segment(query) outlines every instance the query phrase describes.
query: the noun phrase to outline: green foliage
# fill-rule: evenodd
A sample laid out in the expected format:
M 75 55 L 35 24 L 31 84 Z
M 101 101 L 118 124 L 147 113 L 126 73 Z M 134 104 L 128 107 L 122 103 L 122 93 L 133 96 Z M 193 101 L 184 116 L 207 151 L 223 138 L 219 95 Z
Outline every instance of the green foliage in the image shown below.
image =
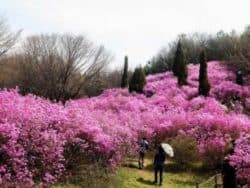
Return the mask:
M 144 72 L 142 68 L 140 67 L 138 68 L 136 68 L 130 80 L 129 85 L 129 92 L 133 92 L 134 91 L 138 93 L 142 93 L 143 91 L 144 85 L 146 84 L 146 80 Z
M 178 84 L 181 85 L 185 85 L 187 82 L 187 68 L 185 56 L 183 51 L 181 41 L 179 40 L 177 47 L 177 49 L 175 55 L 173 67 L 173 71 L 174 75 L 178 77 Z
M 201 158 L 203 163 L 203 167 L 206 169 L 217 169 L 221 168 L 222 163 L 225 155 L 224 153 L 212 150 L 207 149 L 205 153 L 203 154 Z
M 207 69 L 206 54 L 204 50 L 202 50 L 202 52 L 200 54 L 200 60 L 199 58 L 200 63 L 199 80 L 199 94 L 202 95 L 207 96 L 209 95 L 210 87 L 209 80 L 208 82 Z
M 186 64 L 182 64 L 180 69 L 180 73 L 178 77 L 178 84 L 181 85 L 186 85 L 187 83 L 187 69 Z
M 191 166 L 199 157 L 199 153 L 197 148 L 197 144 L 193 138 L 179 136 L 171 140 L 171 144 L 174 150 L 174 155 L 175 153 L 174 159 L 181 169 L 185 169 Z
M 64 155 L 67 160 L 66 167 L 66 168 L 69 173 L 69 176 L 63 177 L 61 180 L 62 183 L 69 183 L 73 186 L 76 187 L 80 186 L 81 187 L 85 187 L 98 188 L 109 187 L 110 183 L 110 172 L 107 167 L 105 159 L 100 156 L 98 156 L 94 154 L 87 154 L 81 150 L 81 149 L 80 145 L 74 144 L 68 144 L 65 146 Z
M 121 87 L 124 88 L 128 86 L 128 56 L 125 56 L 124 65 L 124 69 L 121 82 Z
M 178 76 L 180 67 L 180 61 L 184 60 L 183 59 L 183 54 L 184 56 L 181 44 L 181 43 L 179 40 L 175 54 L 174 62 L 173 65 L 172 70 L 174 75 L 177 76 Z
M 146 75 L 160 73 L 170 70 L 172 67 L 172 60 L 169 59 L 161 55 L 158 56 L 153 58 L 149 61 L 148 62 L 144 68 L 144 71 Z
M 173 41 L 168 44 L 168 46 L 164 47 L 149 61 L 148 62 L 145 67 L 145 72 L 147 75 L 150 74 L 154 74 L 167 71 L 169 70 L 173 70 L 174 60 L 175 62 L 175 56 L 176 50 L 180 40 L 181 40 L 181 46 L 186 55 L 187 54 L 189 55 L 185 56 L 185 58 L 187 63 L 194 63 L 194 64 L 198 63 L 199 50 L 201 45 L 201 41 L 203 41 L 202 36 L 196 34 L 189 36 L 183 34 L 178 36 L 178 39 Z

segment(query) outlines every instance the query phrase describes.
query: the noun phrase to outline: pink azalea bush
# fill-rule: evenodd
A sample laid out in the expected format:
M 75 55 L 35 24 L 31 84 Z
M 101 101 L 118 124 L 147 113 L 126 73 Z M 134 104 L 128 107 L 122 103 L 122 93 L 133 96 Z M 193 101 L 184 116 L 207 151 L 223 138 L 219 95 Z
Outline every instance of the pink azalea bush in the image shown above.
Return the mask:
M 245 184 L 250 185 L 250 177 L 249 179 L 250 173 L 250 134 L 245 134 L 247 135 L 241 135 L 236 141 L 236 145 L 234 150 L 234 154 L 230 156 L 230 164 L 236 169 L 238 180 L 243 184 Z
M 2 91 L 0 94 L 0 121 L 1 125 L 0 136 L 2 138 L 1 149 L 7 153 L 1 153 L 1 156 L 5 156 L 9 161 L 3 162 L 0 167 L 6 172 L 2 174 L 2 182 L 19 182 L 23 183 L 27 186 L 34 184 L 33 180 L 47 181 L 49 176 L 53 176 L 53 178 L 49 178 L 49 182 L 54 182 L 62 173 L 64 169 L 64 158 L 62 154 L 63 148 L 65 141 L 65 131 L 60 127 L 59 122 L 64 120 L 57 114 L 64 108 L 57 104 L 52 104 L 48 101 L 32 96 L 21 97 L 16 91 Z M 12 146 L 8 146 L 9 143 L 12 143 Z M 7 129 L 12 132 L 7 133 Z
M 208 67 L 208 74 L 211 87 L 210 97 L 198 96 L 198 76 L 199 66 L 190 64 L 189 69 L 188 85 L 179 88 L 176 79 L 171 72 L 162 73 L 157 75 L 147 77 L 147 84 L 144 89 L 152 93 L 151 97 L 128 92 L 127 89 L 114 89 L 106 90 L 101 96 L 69 101 L 64 105 L 57 103 L 53 103 L 49 101 L 32 95 L 20 96 L 16 90 L 8 91 L 4 90 L 0 92 L 0 184 L 13 182 L 17 185 L 22 184 L 30 188 L 36 181 L 46 185 L 57 181 L 66 174 L 68 175 L 67 168 L 72 162 L 73 152 L 71 158 L 64 152 L 69 150 L 68 146 L 77 146 L 85 154 L 101 158 L 105 168 L 115 169 L 124 158 L 129 155 L 137 154 L 138 139 L 145 136 L 153 143 L 158 143 L 168 137 L 174 137 L 180 135 L 191 137 L 195 139 L 201 155 L 213 154 L 217 156 L 224 156 L 229 139 L 241 139 L 240 134 L 248 135 L 250 131 L 250 118 L 243 113 L 244 108 L 249 108 L 250 86 L 239 86 L 234 83 L 235 75 L 225 66 L 218 62 L 209 62 Z M 240 153 L 236 152 L 235 157 L 232 157 L 232 164 L 237 170 L 237 177 L 242 181 L 249 181 L 249 171 L 245 169 L 244 165 L 249 159 L 249 155 L 245 155 L 247 159 L 240 160 Z M 246 142 L 238 141 L 237 148 L 245 148 Z M 229 100 L 231 105 L 227 104 Z

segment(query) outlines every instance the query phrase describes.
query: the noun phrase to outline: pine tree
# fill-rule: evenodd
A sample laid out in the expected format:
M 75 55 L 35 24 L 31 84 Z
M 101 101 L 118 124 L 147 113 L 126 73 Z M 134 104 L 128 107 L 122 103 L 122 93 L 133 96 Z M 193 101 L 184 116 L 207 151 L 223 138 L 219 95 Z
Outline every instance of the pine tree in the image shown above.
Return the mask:
M 174 75 L 178 77 L 178 83 L 179 85 L 183 85 L 187 84 L 187 68 L 185 56 L 183 51 L 181 42 L 180 39 L 177 45 L 177 49 L 175 55 L 173 66 L 173 71 Z
M 200 54 L 199 60 L 200 64 L 199 79 L 199 94 L 201 95 L 208 96 L 209 94 L 210 89 L 210 85 L 208 79 L 207 73 L 207 69 L 206 54 L 204 50 L 202 50 L 202 52 Z
M 146 84 L 146 80 L 144 72 L 142 68 L 140 67 L 138 68 L 136 68 L 130 80 L 129 85 L 129 92 L 133 92 L 134 91 L 138 93 L 143 93 L 143 89 L 145 84 Z
M 124 63 L 124 69 L 121 82 L 121 87 L 124 88 L 128 86 L 128 58 L 129 57 L 125 56 Z
M 182 61 L 184 57 L 183 58 L 184 54 L 183 53 L 181 41 L 179 39 L 178 45 L 177 43 L 177 48 L 175 54 L 173 65 L 172 70 L 174 75 L 177 76 L 178 76 L 179 72 L 180 65 L 180 61 Z
M 187 83 L 187 66 L 185 61 L 183 61 L 180 66 L 180 71 L 178 77 L 178 84 L 181 85 L 186 85 Z

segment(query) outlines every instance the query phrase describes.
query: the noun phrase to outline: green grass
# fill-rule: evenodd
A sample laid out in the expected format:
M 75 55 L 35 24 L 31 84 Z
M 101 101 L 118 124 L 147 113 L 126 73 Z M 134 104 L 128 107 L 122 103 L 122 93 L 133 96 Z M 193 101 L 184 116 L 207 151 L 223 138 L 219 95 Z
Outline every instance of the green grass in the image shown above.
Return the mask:
M 55 185 L 51 187 L 53 188 L 81 188 L 81 186 L 69 184 L 64 184 L 66 185 Z
M 113 176 L 109 187 L 103 185 L 101 188 L 153 188 L 158 187 L 152 184 L 154 176 L 153 171 L 152 160 L 148 159 L 145 160 L 145 169 L 141 170 L 137 168 L 137 160 L 133 159 L 134 160 L 128 160 L 128 162 L 121 167 L 119 169 Z M 199 163 L 194 165 L 191 170 L 180 170 L 176 165 L 176 164 L 168 160 L 166 163 L 162 188 L 194 188 L 196 182 L 202 182 L 206 181 L 209 177 L 216 172 L 208 172 L 201 169 Z M 54 188 L 80 188 L 82 187 L 79 185 L 66 184 L 68 185 L 58 185 L 52 187 Z M 201 186 L 200 188 L 213 188 L 213 182 L 209 182 L 211 183 Z M 85 188 L 95 188 L 90 185 Z
M 145 169 L 141 170 L 138 169 L 136 165 L 137 165 L 137 161 L 130 162 L 127 167 L 124 167 L 120 168 L 115 179 L 114 180 L 114 186 L 111 188 L 150 188 L 159 187 L 154 185 L 153 184 L 154 176 L 153 172 L 153 168 L 150 160 L 147 159 L 146 162 Z M 175 168 L 175 164 L 169 161 L 168 161 L 166 165 L 164 175 L 162 188 L 194 188 L 196 182 L 202 182 L 208 179 L 211 174 L 211 172 L 209 173 L 200 171 L 198 167 L 192 170 L 187 171 L 179 170 Z M 209 188 L 213 185 L 209 184 L 205 186 L 202 186 L 202 188 Z

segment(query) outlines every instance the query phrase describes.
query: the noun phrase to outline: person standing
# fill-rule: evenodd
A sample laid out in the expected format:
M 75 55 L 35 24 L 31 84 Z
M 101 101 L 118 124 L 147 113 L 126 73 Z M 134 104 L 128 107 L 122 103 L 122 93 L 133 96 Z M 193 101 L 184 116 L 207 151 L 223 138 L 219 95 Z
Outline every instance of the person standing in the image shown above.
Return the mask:
M 158 149 L 158 150 L 154 158 L 154 173 L 155 177 L 154 184 L 157 184 L 158 180 L 158 173 L 160 177 L 159 178 L 160 180 L 159 185 L 162 185 L 163 180 L 163 176 L 164 164 L 166 156 L 164 151 L 162 147 L 160 145 Z
M 142 169 L 144 166 L 144 158 L 146 151 L 147 149 L 148 151 L 149 145 L 149 144 L 145 137 L 143 137 L 139 144 L 139 162 L 138 160 L 139 165 L 139 169 Z
M 223 183 L 223 188 L 237 188 L 236 173 L 235 169 L 230 165 L 228 156 L 226 156 L 223 161 L 222 167 Z M 229 151 L 228 155 L 233 155 L 234 151 L 235 144 L 235 140 L 232 140 L 231 143 L 232 145 Z
M 222 170 L 223 178 L 223 188 L 237 188 L 236 176 L 235 169 L 230 165 L 229 160 L 227 157 L 223 160 Z
M 243 76 L 241 71 L 237 71 L 236 74 L 236 83 L 239 85 L 243 86 L 244 84 Z

